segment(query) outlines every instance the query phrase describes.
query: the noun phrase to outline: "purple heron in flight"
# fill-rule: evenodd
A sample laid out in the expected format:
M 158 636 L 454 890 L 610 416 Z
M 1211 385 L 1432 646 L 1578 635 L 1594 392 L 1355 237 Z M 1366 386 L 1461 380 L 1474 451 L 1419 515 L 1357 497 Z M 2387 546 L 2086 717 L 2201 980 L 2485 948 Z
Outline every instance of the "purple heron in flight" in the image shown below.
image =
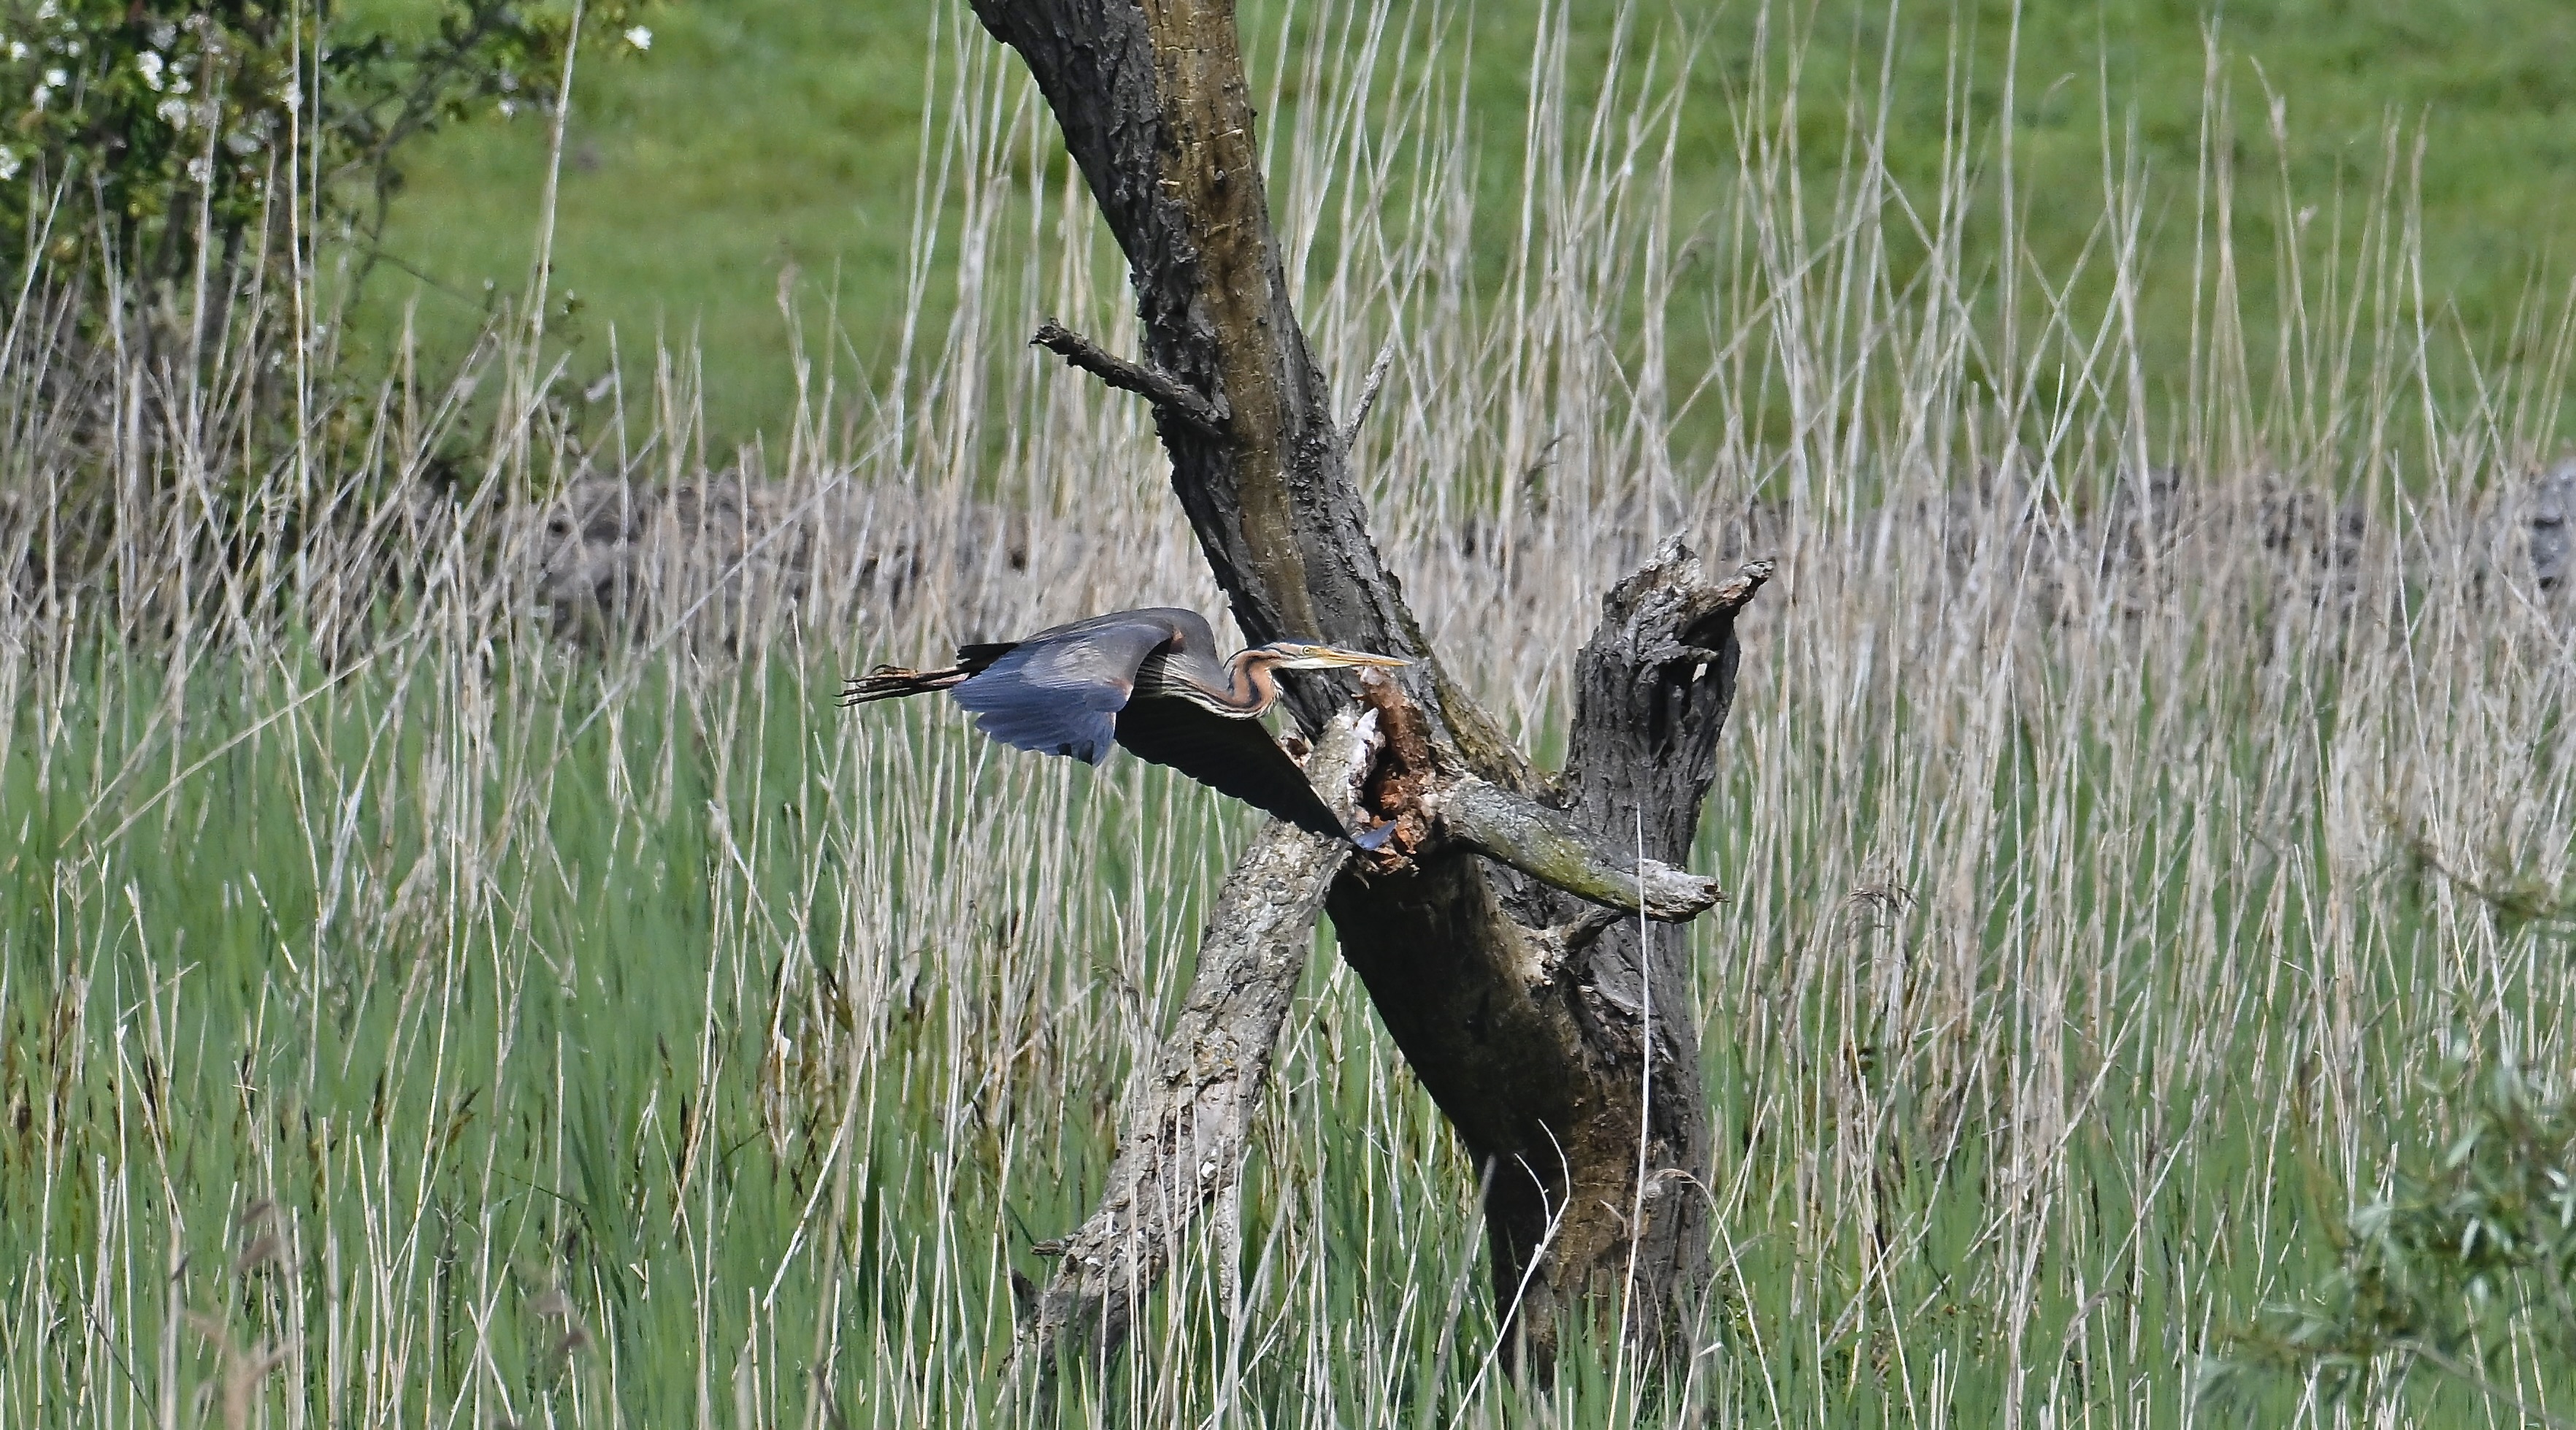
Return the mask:
M 961 645 L 951 668 L 919 671 L 884 665 L 844 683 L 844 707 L 943 690 L 992 738 L 1020 749 L 1102 763 L 1115 743 L 1312 833 L 1371 847 L 1384 841 L 1384 829 L 1354 839 L 1259 720 L 1278 700 L 1277 670 L 1407 666 L 1406 660 L 1312 644 L 1275 642 L 1246 649 L 1220 664 L 1210 625 L 1194 611 L 1149 607 L 1054 626 L 1018 641 Z

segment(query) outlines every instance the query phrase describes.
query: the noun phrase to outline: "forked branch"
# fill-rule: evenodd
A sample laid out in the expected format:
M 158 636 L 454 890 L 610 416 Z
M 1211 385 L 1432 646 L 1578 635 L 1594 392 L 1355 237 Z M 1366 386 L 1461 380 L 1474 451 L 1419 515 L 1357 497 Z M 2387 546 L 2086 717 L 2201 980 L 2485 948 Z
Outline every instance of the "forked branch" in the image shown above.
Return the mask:
M 1269 207 L 1250 84 L 1229 0 L 971 0 L 980 20 L 1025 59 L 1130 269 L 1141 363 L 1051 326 L 1040 344 L 1158 406 L 1176 496 L 1248 641 L 1311 640 L 1420 658 L 1391 682 L 1406 697 L 1380 713 L 1390 740 L 1369 794 L 1412 862 L 1365 875 L 1346 853 L 1272 831 L 1237 870 L 1208 941 L 1190 1011 L 1136 1105 L 1102 1206 L 1033 1310 L 1046 1345 L 1113 1346 L 1174 1253 L 1176 1232 L 1233 1181 L 1251 1106 L 1320 895 L 1326 886 L 1341 953 L 1474 1164 L 1496 1168 L 1483 1197 L 1505 1356 L 1544 1380 L 1565 1326 L 1601 1322 L 1612 1306 L 1642 1345 L 1692 1323 L 1710 1278 L 1709 1221 L 1700 1201 L 1653 1191 L 1711 1175 L 1715 1153 L 1688 978 L 1688 942 L 1667 922 L 1601 919 L 1601 907 L 1687 918 L 1716 899 L 1714 886 L 1671 867 L 1688 858 L 1736 680 L 1734 615 L 1760 576 L 1715 589 L 1677 542 L 1612 591 L 1577 667 L 1567 763 L 1554 807 L 1469 790 L 1445 811 L 1440 798 L 1464 775 L 1510 791 L 1540 787 L 1527 759 L 1445 672 L 1376 544 L 1346 455 L 1369 401 L 1366 385 L 1346 425 L 1300 323 Z M 1322 730 L 1348 690 L 1319 680 L 1288 692 L 1300 728 Z M 1564 963 L 1565 979 L 1529 979 L 1533 939 Z
M 1139 1307 L 1167 1270 L 1190 1224 L 1206 1207 L 1233 1193 L 1284 1018 L 1312 949 L 1315 920 L 1350 850 L 1275 820 L 1260 833 L 1223 886 L 1203 940 L 1192 990 L 1149 1079 L 1140 1083 L 1123 1115 L 1118 1153 L 1092 1216 L 1061 1242 L 1059 1270 L 1037 1298 L 1023 1356 L 1034 1355 L 1040 1385 L 1050 1384 L 1060 1354 L 1103 1365 L 1128 1335 Z M 1375 752 L 1375 716 L 1337 719 L 1307 762 L 1310 776 L 1335 813 L 1349 818 L 1355 781 Z

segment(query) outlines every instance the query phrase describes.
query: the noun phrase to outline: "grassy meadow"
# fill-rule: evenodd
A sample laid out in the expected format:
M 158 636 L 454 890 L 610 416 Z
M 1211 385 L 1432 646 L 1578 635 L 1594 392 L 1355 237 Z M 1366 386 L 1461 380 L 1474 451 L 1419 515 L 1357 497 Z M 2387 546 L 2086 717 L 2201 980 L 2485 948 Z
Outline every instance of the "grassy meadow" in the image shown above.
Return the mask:
M 1916 211 L 1885 228 L 1898 283 L 1953 265 L 1971 277 L 1988 326 L 2035 334 L 2053 321 L 2046 286 L 2068 279 L 2087 308 L 2109 302 L 2102 203 L 2107 140 L 2149 239 L 2131 259 L 2139 365 L 2162 416 L 2192 405 L 2207 256 L 2192 244 L 2202 201 L 2225 201 L 2246 262 L 2226 279 L 2257 349 L 2302 336 L 2287 316 L 2341 306 L 2351 295 L 2303 291 L 2321 269 L 2355 259 L 2374 215 L 2402 208 L 2421 226 L 2419 296 L 2457 335 L 2431 355 L 2449 379 L 2541 360 L 2548 317 L 2523 301 L 2564 281 L 2576 211 L 2576 10 L 2550 0 L 2298 0 L 2226 10 L 2162 0 L 2019 8 L 2006 0 L 1936 6 L 1724 4 L 1638 8 L 1623 37 L 1620 7 L 1488 0 L 1433 8 L 1375 64 L 1429 88 L 1479 156 L 1469 186 L 1479 208 L 1458 256 L 1486 296 L 1515 281 L 1524 152 L 1548 127 L 1531 127 L 1533 35 L 1559 30 L 1575 134 L 1614 45 L 1634 45 L 1669 85 L 1672 182 L 1674 352 L 1696 371 L 1735 341 L 1722 265 L 1694 259 L 1734 241 L 1741 146 L 1758 140 L 1811 225 L 1829 224 L 1841 180 L 1869 155 Z M 830 357 L 875 384 L 892 380 L 907 310 L 943 323 L 954 309 L 952 222 L 935 261 L 914 248 L 913 179 L 944 56 L 986 44 L 965 13 L 945 7 L 780 0 L 674 1 L 649 9 L 650 49 L 599 43 L 576 85 L 551 252 L 566 312 L 552 326 L 580 385 L 659 341 L 696 357 L 709 431 L 719 451 L 777 427 L 795 394 L 781 291 L 815 325 L 841 314 Z M 495 300 L 519 293 L 533 252 L 551 135 L 526 106 L 457 126 L 413 154 L 355 330 L 360 346 L 382 355 L 411 327 L 440 354 L 460 353 Z M 1263 115 L 1283 120 L 1308 111 L 1308 45 L 1347 41 L 1340 8 L 1253 0 L 1241 14 Z M 1065 182 L 1062 147 L 1043 126 L 997 170 L 996 204 L 1023 204 L 1036 165 Z M 424 0 L 364 0 L 350 11 L 355 29 L 419 22 Z M 1957 256 L 1927 250 L 1943 194 L 1970 204 Z M 1675 413 L 1690 446 L 1722 441 L 1725 415 L 1695 403 Z M 2230 154 L 2244 186 L 2231 197 L 2204 168 L 2212 149 Z M 1780 440 L 1796 417 L 1776 402 L 1758 409 Z M 2009 112 L 2010 164 L 1997 145 Z
M 2247 1381 L 2251 1405 L 2203 1399 L 2199 1367 L 2265 1307 L 2312 1296 L 2345 1213 L 2450 1140 L 2466 1067 L 2576 1063 L 2576 975 L 2562 926 L 2507 917 L 2466 885 L 2568 887 L 2576 802 L 2569 598 L 2533 586 L 2503 496 L 2556 447 L 2571 344 L 2563 293 L 2514 290 L 2533 339 L 2507 363 L 2424 276 L 2466 262 L 2401 189 L 2344 197 L 2348 245 L 2281 247 L 2264 217 L 2336 201 L 2332 181 L 2199 136 L 2181 200 L 2155 201 L 2116 122 L 2078 187 L 2001 207 L 2010 112 L 1954 121 L 1922 189 L 1865 149 L 1822 160 L 1806 124 L 1846 72 L 1678 67 L 1661 17 L 1588 39 L 1559 15 L 1511 43 L 1528 106 L 1499 139 L 1427 13 L 1328 9 L 1271 54 L 1272 186 L 1320 359 L 1345 395 L 1389 343 L 1393 374 L 1354 454 L 1391 563 L 1456 670 L 1534 748 L 1561 749 L 1566 672 L 1609 583 L 1674 534 L 1717 563 L 1773 555 L 1695 864 L 1734 894 L 1693 930 L 1716 1141 L 1717 1282 L 1681 1358 L 1641 1368 L 1605 1323 L 1543 1390 L 1499 1371 L 1469 1169 L 1324 936 L 1288 1028 L 1233 1234 L 1195 1240 L 1106 1384 L 1074 1386 L 1054 1415 L 1072 1425 L 2498 1425 L 2576 1418 L 2576 1378 L 2525 1321 L 2493 1323 L 2479 1382 L 2414 1364 L 2341 1401 L 2294 1375 Z M 0 352 L 0 520 L 37 552 L 66 493 L 104 492 L 120 543 L 106 574 L 68 589 L 21 562 L 0 585 L 0 1424 L 40 1426 L 887 1426 L 1011 1423 L 1012 1276 L 1079 1218 L 1108 1166 L 1117 1097 L 1186 986 L 1199 921 L 1252 817 L 1164 770 L 1014 757 L 940 707 L 834 709 L 842 673 L 1085 612 L 1167 601 L 1221 614 L 1138 405 L 1026 352 L 1041 315 L 1132 344 L 1121 276 L 1020 72 L 941 9 L 942 43 L 903 58 L 927 97 L 879 216 L 911 277 L 883 288 L 852 259 L 836 326 L 622 325 L 610 383 L 534 339 L 516 277 L 497 286 L 495 336 L 461 370 L 423 356 L 266 464 L 221 438 L 247 390 L 109 364 L 70 390 L 15 325 Z M 796 494 L 902 489 L 925 530 L 998 508 L 1025 519 L 1044 578 L 952 554 L 899 591 L 863 579 L 864 544 L 819 544 L 804 600 L 716 643 L 678 622 L 604 648 L 557 641 L 536 611 L 524 506 L 588 463 L 683 479 L 720 464 L 719 339 L 792 378 L 746 461 Z M 209 564 L 209 533 L 320 510 L 285 559 Z M 177 383 L 195 425 L 110 424 L 82 446 L 73 405 L 139 403 Z M 236 313 L 245 371 L 308 335 Z M 2192 103 L 2260 111 L 2223 72 Z M 642 86 L 678 37 L 600 81 Z M 2253 292 L 2284 304 L 2297 340 L 2273 342 Z M 569 188 L 562 286 L 585 259 Z M 2115 523 L 2150 488 L 2163 518 Z

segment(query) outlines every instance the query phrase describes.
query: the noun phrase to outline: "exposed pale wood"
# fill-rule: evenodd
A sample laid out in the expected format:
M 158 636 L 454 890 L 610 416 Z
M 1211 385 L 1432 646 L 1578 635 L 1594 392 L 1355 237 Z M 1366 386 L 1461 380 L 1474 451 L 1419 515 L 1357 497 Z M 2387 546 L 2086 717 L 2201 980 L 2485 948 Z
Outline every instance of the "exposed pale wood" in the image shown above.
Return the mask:
M 1620 1317 L 1646 1343 L 1694 1315 L 1709 1272 L 1708 1185 L 1716 1170 L 1683 934 L 1675 924 L 1601 918 L 1577 896 L 1454 847 L 1426 852 L 1410 871 L 1337 886 L 1328 904 L 1342 947 L 1416 1074 L 1457 1130 L 1483 1174 L 1492 1289 L 1526 1365 L 1543 1374 L 1565 1323 L 1585 1306 Z M 1675 541 L 1614 589 L 1578 661 L 1576 726 L 1558 800 L 1595 848 L 1626 848 L 1671 866 L 1687 859 L 1735 685 L 1739 654 L 1733 617 L 1770 571 L 1760 562 L 1723 586 L 1708 583 L 1696 558 Z M 1403 721 L 1389 719 L 1390 763 L 1404 754 Z
M 1185 1233 L 1203 1210 L 1234 1190 L 1279 1034 L 1312 948 L 1315 919 L 1351 848 L 1272 820 L 1255 839 L 1224 884 L 1204 934 L 1191 992 L 1148 1075 L 1131 1086 L 1115 1160 L 1094 1212 L 1059 1245 L 1059 1270 L 1035 1301 L 1029 1340 L 1043 1351 L 1038 1373 L 1052 1373 L 1056 1350 L 1099 1361 L 1125 1341 L 1139 1305 L 1177 1254 Z M 1377 746 L 1374 714 L 1336 719 L 1310 758 L 1308 767 L 1327 804 L 1347 820 L 1354 782 Z
M 1389 339 L 1380 349 L 1365 378 L 1351 415 L 1341 433 L 1341 444 L 1346 458 L 1379 397 L 1385 380 L 1392 366 L 1396 351 L 1395 340 Z

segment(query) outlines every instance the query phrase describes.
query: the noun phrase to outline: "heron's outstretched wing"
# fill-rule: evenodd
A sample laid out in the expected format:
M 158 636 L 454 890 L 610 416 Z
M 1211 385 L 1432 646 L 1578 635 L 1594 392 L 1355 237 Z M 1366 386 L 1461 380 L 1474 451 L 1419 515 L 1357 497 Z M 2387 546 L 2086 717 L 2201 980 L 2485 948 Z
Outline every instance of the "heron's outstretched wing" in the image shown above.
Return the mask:
M 1227 717 L 1180 698 L 1147 697 L 1134 700 L 1115 716 L 1116 741 L 1143 759 L 1167 766 L 1309 832 L 1337 839 L 1349 839 L 1342 822 L 1316 793 L 1303 773 L 1257 719 Z
M 978 713 L 977 725 L 990 737 L 1018 748 L 1100 763 L 1112 749 L 1117 713 L 1128 704 L 1138 667 L 1152 652 L 1178 639 L 1208 642 L 1207 627 L 1193 612 L 1157 610 L 1124 612 L 1055 627 L 1013 644 L 975 675 L 949 691 L 962 708 Z M 1183 615 L 1196 630 L 1184 630 Z

